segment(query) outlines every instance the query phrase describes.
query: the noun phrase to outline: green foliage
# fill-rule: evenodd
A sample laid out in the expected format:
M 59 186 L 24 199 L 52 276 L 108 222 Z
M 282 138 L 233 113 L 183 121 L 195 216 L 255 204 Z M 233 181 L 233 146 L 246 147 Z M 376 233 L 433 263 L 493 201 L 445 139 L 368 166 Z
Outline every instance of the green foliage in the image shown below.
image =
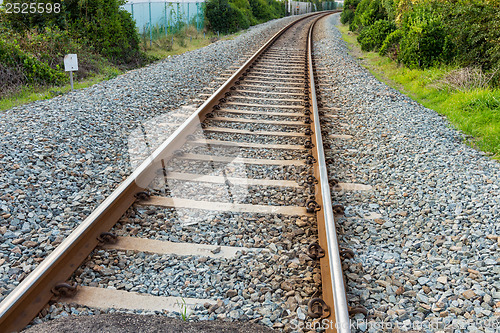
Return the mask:
M 342 24 L 347 24 L 351 23 L 354 18 L 355 15 L 354 10 L 350 9 L 351 8 L 344 7 L 343 11 L 342 11 L 340 19 Z
M 7 3 L 34 4 L 37 6 L 39 3 L 43 9 L 43 13 L 37 7 L 35 12 L 27 14 L 23 13 L 17 13 L 1 14 L 0 10 L 0 22 L 5 22 L 10 28 L 19 33 L 23 33 L 28 30 L 36 29 L 40 32 L 44 30 L 45 27 L 52 26 L 56 26 L 60 27 L 64 26 L 64 13 L 61 9 L 61 12 L 57 13 L 53 11 L 54 5 L 56 2 L 59 6 L 61 4 L 61 0 L 47 0 L 35 2 L 32 0 L 4 0 L 3 3 L 4 7 Z M 48 8 L 52 9 L 50 13 L 45 12 Z
M 353 20 L 355 16 L 355 12 L 357 7 L 361 0 L 345 0 L 343 10 L 341 14 L 341 23 L 344 24 L 350 24 Z
M 367 9 L 369 5 L 372 0 L 361 0 L 357 5 L 354 11 L 354 16 L 352 20 L 349 24 L 349 30 L 352 31 L 356 31 L 361 30 L 362 26 L 360 27 L 358 26 L 360 22 L 360 17 Z
M 105 57 L 115 64 L 124 65 L 131 67 L 144 63 L 145 59 L 139 49 L 139 37 L 136 31 L 135 24 L 129 13 L 119 7 L 126 1 L 122 0 L 47 0 L 42 3 L 60 4 L 60 13 L 8 14 L 3 14 L 0 18 L 10 28 L 23 35 L 37 31 L 44 34 L 47 28 L 67 31 L 78 44 L 83 45 L 88 49 Z M 34 3 L 27 0 L 7 0 L 3 3 L 12 2 Z
M 275 7 L 271 6 L 269 1 L 267 0 L 248 0 L 249 3 L 254 17 L 261 22 L 265 22 L 272 19 L 280 17 L 279 16 L 279 12 L 276 11 Z
M 50 0 L 39 3 L 46 9 L 48 3 L 60 5 L 60 11 L 42 14 L 35 13 L 25 14 L 8 14 L 0 8 L 0 90 L 1 94 L 21 92 L 23 86 L 37 87 L 47 85 L 58 85 L 67 81 L 67 75 L 64 71 L 63 58 L 66 53 L 78 53 L 79 71 L 75 73 L 75 79 L 81 79 L 91 75 L 104 74 L 109 71 L 110 61 L 126 68 L 134 67 L 148 61 L 139 49 L 139 41 L 134 22 L 126 11 L 120 9 L 121 0 L 68 0 L 63 2 Z M 3 6 L 7 3 L 18 2 L 13 0 L 5 0 Z M 22 4 L 30 1 L 22 0 Z
M 108 61 L 98 54 L 92 52 L 89 48 L 77 43 L 70 35 L 69 31 L 63 31 L 55 27 L 51 28 L 46 27 L 41 33 L 36 30 L 26 32 L 24 36 L 19 36 L 18 41 L 19 45 L 22 50 L 34 55 L 40 61 L 47 64 L 54 70 L 62 70 L 64 66 L 63 61 L 64 54 L 73 53 L 78 54 L 79 60 L 79 70 L 75 74 L 75 79 L 81 79 L 93 74 L 98 74 L 101 68 L 109 65 Z
M 57 28 L 51 28 L 47 27 L 41 31 L 34 30 L 25 32 L 24 38 L 19 38 L 18 43 L 23 50 L 32 54 L 37 54 L 37 59 L 47 64 L 52 68 L 56 69 L 58 65 L 62 65 L 64 55 L 73 51 L 78 47 L 74 41 L 70 37 L 68 31 L 62 31 Z
M 181 317 L 183 321 L 188 321 L 191 315 L 191 313 L 189 313 L 189 309 L 186 302 L 184 298 L 181 298 L 182 302 L 177 301 L 177 305 L 181 308 Z
M 266 3 L 265 0 L 248 0 L 249 3 L 252 11 L 256 19 L 263 22 L 271 19 L 272 15 L 271 11 L 269 7 Z
M 464 109 L 470 111 L 476 109 L 487 110 L 491 112 L 497 112 L 500 116 L 500 97 L 498 93 L 496 97 L 494 93 L 490 93 L 479 96 L 468 102 L 464 105 Z M 500 118 L 498 120 L 500 123 Z
M 357 6 L 354 18 L 350 26 L 351 31 L 361 30 L 365 27 L 371 26 L 373 24 L 377 21 L 387 19 L 387 14 L 381 0 L 362 0 Z
M 485 69 L 500 68 L 500 0 L 494 0 L 487 1 L 483 0 L 460 0 L 455 3 L 445 2 L 439 4 L 438 10 L 445 13 L 445 19 L 449 34 L 459 51 L 457 54 L 457 61 L 464 66 L 478 65 Z
M 246 18 L 248 18 L 250 26 L 251 25 L 255 25 L 259 23 L 257 19 L 253 16 L 252 9 L 248 0 L 230 0 L 243 14 Z
M 387 58 L 375 53 L 368 53 L 364 55 L 363 65 L 368 67 L 373 74 L 386 83 L 408 95 L 425 106 L 446 116 L 450 122 L 467 135 L 467 142 L 472 146 L 490 153 L 495 159 L 500 159 L 500 90 L 488 85 L 489 79 L 496 71 L 491 71 L 487 73 L 477 70 L 477 75 L 482 77 L 472 78 L 481 84 L 464 82 L 458 86 L 466 89 L 451 89 L 449 84 L 444 85 L 442 81 L 451 81 L 450 76 L 455 77 L 456 81 L 471 80 L 471 78 L 461 74 L 466 69 L 457 67 L 457 64 L 441 64 L 437 66 L 426 68 L 409 68 L 401 66 Z M 399 41 L 405 36 L 401 25 L 399 29 L 388 35 L 382 46 L 381 51 L 385 48 L 387 53 L 396 52 L 399 46 Z M 347 27 L 340 27 L 344 39 L 350 43 L 352 47 L 356 50 L 355 38 L 348 31 Z M 490 27 L 495 26 L 496 22 L 490 22 Z M 458 48 L 456 52 L 465 52 Z M 411 10 L 415 10 L 417 6 L 413 6 Z M 445 14 L 443 20 L 447 20 Z M 458 74 L 454 74 L 457 70 Z
M 486 151 L 491 152 L 498 160 L 500 157 L 500 90 L 490 89 L 477 89 L 469 91 L 460 91 L 449 94 L 447 100 L 439 106 L 451 121 L 467 134 L 474 137 L 470 142 L 470 144 Z
M 225 0 L 210 0 L 206 2 L 205 15 L 210 24 L 210 26 L 214 31 L 218 31 L 224 33 L 232 33 L 242 29 L 247 29 L 250 25 L 249 20 L 236 5 Z
M 205 15 L 211 29 L 217 31 L 224 33 L 233 33 L 242 29 L 246 29 L 251 25 L 266 21 L 283 16 L 285 12 L 285 7 L 279 2 L 275 0 L 208 0 L 206 3 Z
M 396 14 L 395 1 L 398 1 L 396 0 L 381 0 L 381 4 L 386 14 L 388 20 L 394 22 L 395 20 Z
M 140 52 L 139 47 L 140 40 L 136 31 L 135 24 L 129 13 L 119 7 L 125 2 L 121 0 L 68 0 L 64 2 L 64 8 L 68 25 L 72 33 L 77 35 L 80 39 L 85 39 L 98 53 L 103 55 L 114 63 L 119 64 L 131 64 L 135 65 L 139 64 L 144 60 Z
M 407 12 L 404 16 L 401 29 L 403 32 L 403 36 L 400 41 L 400 51 L 398 55 L 398 60 L 408 66 L 413 67 L 426 68 L 444 62 L 451 61 L 453 46 L 444 26 L 440 13 L 433 10 L 431 4 L 423 4 L 416 7 L 413 11 Z
M 8 41 L 4 39 L 0 39 L 0 67 L 3 73 L 0 76 L 1 93 L 11 85 L 28 84 L 58 84 L 62 82 L 66 79 L 66 75 L 62 72 L 56 69 L 51 68 L 48 64 L 42 62 L 33 55 L 21 49 L 16 39 Z
M 389 55 L 392 59 L 396 59 L 399 49 L 399 43 L 401 39 L 402 39 L 404 35 L 403 31 L 398 29 L 390 33 L 386 38 L 382 44 L 379 50 L 380 55 Z
M 270 4 L 273 9 L 274 16 L 273 19 L 278 18 L 284 17 L 286 15 L 286 11 L 285 2 L 278 1 L 274 0 L 270 0 L 268 3 Z
M 373 24 L 369 26 L 364 28 L 361 32 L 358 37 L 358 42 L 360 43 L 362 50 L 367 51 L 378 50 L 382 45 L 387 36 L 397 29 L 395 23 L 385 20 L 378 20 Z
M 350 31 L 360 31 L 359 41 L 364 50 L 375 49 L 378 45 L 376 38 L 376 27 L 369 28 L 381 19 L 396 23 L 398 30 L 388 35 L 378 51 L 383 55 L 388 55 L 409 67 L 427 68 L 431 66 L 442 64 L 456 64 L 463 67 L 477 67 L 495 74 L 491 82 L 492 86 L 500 86 L 500 0 L 458 0 L 450 1 L 428 0 L 346 0 L 341 18 L 342 22 L 349 25 Z

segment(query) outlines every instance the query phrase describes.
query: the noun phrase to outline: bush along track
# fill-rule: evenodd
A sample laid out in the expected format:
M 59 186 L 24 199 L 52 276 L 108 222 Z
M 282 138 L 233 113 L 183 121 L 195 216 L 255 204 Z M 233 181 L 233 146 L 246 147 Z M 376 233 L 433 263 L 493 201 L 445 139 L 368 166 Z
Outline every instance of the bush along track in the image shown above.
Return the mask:
M 346 26 L 341 27 L 344 37 L 354 49 L 358 48 L 365 65 L 381 79 L 404 92 L 422 104 L 446 116 L 450 122 L 464 133 L 468 142 L 498 159 L 500 154 L 500 0 L 463 0 L 454 2 L 394 0 L 346 0 L 340 21 Z
M 206 18 L 211 29 L 222 33 L 233 33 L 239 30 L 248 28 L 251 26 L 285 16 L 285 8 L 283 4 L 275 0 L 208 0 L 206 4 Z
M 74 74 L 77 81 L 99 74 L 105 78 L 122 70 L 140 66 L 148 62 L 147 56 L 140 50 L 138 34 L 135 29 L 135 24 L 129 13 L 120 8 L 121 0 L 78 1 L 74 0 L 62 2 L 48 1 L 61 4 L 59 11 L 50 13 L 18 14 L 6 11 L 6 5 L 15 1 L 7 0 L 0 7 L 0 97 L 15 96 L 27 91 L 34 92 L 41 87 L 58 86 L 68 81 L 63 69 L 63 55 L 70 53 L 77 53 L 79 58 L 79 71 Z

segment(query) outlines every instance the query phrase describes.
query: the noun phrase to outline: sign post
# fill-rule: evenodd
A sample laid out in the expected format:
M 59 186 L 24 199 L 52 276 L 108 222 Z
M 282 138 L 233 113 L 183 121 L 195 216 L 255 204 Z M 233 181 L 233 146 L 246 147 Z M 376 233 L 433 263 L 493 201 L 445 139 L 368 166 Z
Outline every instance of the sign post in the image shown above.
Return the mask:
M 69 54 L 64 56 L 64 61 L 65 71 L 69 71 L 70 73 L 70 79 L 71 89 L 74 90 L 73 83 L 73 71 L 78 71 L 78 64 L 77 55 L 75 54 Z

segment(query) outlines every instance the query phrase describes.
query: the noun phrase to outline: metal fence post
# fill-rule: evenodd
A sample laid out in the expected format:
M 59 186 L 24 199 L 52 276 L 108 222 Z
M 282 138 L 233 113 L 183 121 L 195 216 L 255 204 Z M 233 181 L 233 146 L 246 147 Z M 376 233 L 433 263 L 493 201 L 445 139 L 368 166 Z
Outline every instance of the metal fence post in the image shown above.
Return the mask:
M 149 1 L 149 22 L 150 38 L 150 48 L 152 45 L 152 27 L 151 10 L 151 1 Z
M 172 22 L 172 18 L 171 15 L 172 17 L 171 9 L 172 11 L 170 4 L 167 6 L 169 7 L 168 18 L 168 29 L 171 34 L 172 32 L 172 28 L 171 24 Z
M 168 29 L 167 26 L 168 28 L 167 13 L 167 2 L 165 2 L 164 11 L 165 9 L 165 33 L 166 37 L 168 35 L 167 33 Z
M 177 29 L 180 30 L 180 4 L 181 3 L 177 2 Z
M 196 27 L 198 31 L 200 30 L 199 23 L 199 4 L 197 1 L 196 6 Z

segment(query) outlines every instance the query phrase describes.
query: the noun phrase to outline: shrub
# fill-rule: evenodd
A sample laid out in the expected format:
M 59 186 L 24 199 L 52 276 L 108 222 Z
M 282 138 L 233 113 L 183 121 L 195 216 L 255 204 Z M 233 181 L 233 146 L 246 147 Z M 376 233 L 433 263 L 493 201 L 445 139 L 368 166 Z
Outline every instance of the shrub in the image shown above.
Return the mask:
M 250 27 L 250 22 L 249 18 L 245 15 L 243 11 L 238 8 L 235 4 L 231 3 L 229 3 L 231 10 L 231 18 L 229 21 L 229 27 L 228 32 L 232 33 L 238 31 L 242 29 L 246 29 Z
M 352 22 L 349 27 L 351 31 L 361 30 L 365 27 L 370 26 L 379 20 L 384 20 L 388 17 L 384 7 L 382 4 L 381 0 L 362 0 L 358 5 L 356 9 L 355 16 Z
M 285 17 L 286 11 L 285 2 L 278 1 L 274 0 L 270 0 L 270 5 L 272 6 L 274 13 L 275 18 Z
M 379 49 L 380 54 L 396 59 L 409 67 L 417 67 L 424 68 L 441 64 L 453 64 L 463 67 L 479 67 L 485 74 L 492 75 L 489 85 L 493 87 L 500 86 L 500 0 L 457 0 L 451 1 L 421 0 L 346 0 L 341 17 L 342 23 L 349 24 L 349 30 L 361 32 L 358 39 L 363 49 L 368 50 L 377 48 L 384 32 L 378 33 L 375 27 L 369 28 L 382 19 L 396 24 L 398 29 L 388 34 Z
M 248 20 L 250 25 L 254 25 L 259 23 L 257 19 L 253 16 L 252 9 L 250 5 L 248 0 L 230 0 L 230 2 L 236 6 L 243 14 Z
M 143 62 L 144 58 L 140 51 L 139 46 L 140 41 L 136 29 L 135 24 L 129 13 L 119 7 L 125 2 L 122 0 L 95 0 L 91 1 L 85 0 L 68 0 L 64 2 L 64 8 L 68 24 L 72 34 L 76 34 L 81 40 L 85 40 L 98 52 L 117 64 L 129 64 L 136 65 Z
M 395 23 L 384 20 L 377 20 L 374 24 L 364 28 L 361 32 L 358 37 L 358 42 L 360 43 L 362 50 L 367 51 L 378 50 L 381 46 L 388 35 L 393 32 L 396 28 Z
M 354 15 L 354 10 L 345 7 L 342 12 L 340 18 L 342 24 L 349 24 L 354 19 L 355 13 Z
M 403 31 L 402 31 L 398 29 L 390 33 L 386 38 L 382 44 L 378 52 L 382 55 L 389 55 L 393 60 L 397 58 L 397 56 L 399 49 L 399 43 L 401 39 L 404 35 Z
M 258 21 L 263 22 L 273 19 L 278 17 L 278 16 L 277 12 L 276 14 L 273 7 L 269 6 L 266 0 L 249 0 L 249 2 L 253 15 Z
M 24 84 L 58 84 L 62 82 L 66 79 L 66 75 L 62 72 L 56 69 L 52 69 L 49 65 L 40 61 L 34 56 L 22 50 L 16 42 L 15 40 L 11 42 L 0 40 L 0 63 L 5 73 L 10 73 L 9 77 L 4 80 L 14 81 L 9 83 L 16 83 L 21 82 Z M 18 77 L 20 73 L 22 73 L 22 77 Z M 8 68 L 12 68 L 9 72 Z
M 46 26 L 55 26 L 62 27 L 64 24 L 64 12 L 63 10 L 59 13 L 52 12 L 50 13 L 39 13 L 39 12 L 27 14 L 21 13 L 15 13 L 3 14 L 0 18 L 0 22 L 4 22 L 12 29 L 19 33 L 22 33 L 28 30 L 37 29 L 40 33 Z M 25 3 L 29 4 L 35 2 L 28 0 L 3 0 L 4 7 L 8 3 Z M 46 0 L 37 2 L 44 4 L 52 4 L 56 3 L 61 4 L 61 0 Z
M 357 5 L 354 12 L 354 16 L 352 20 L 349 25 L 349 30 L 352 31 L 356 31 L 361 30 L 362 27 L 359 26 L 360 21 L 360 17 L 365 11 L 368 7 L 371 1 L 372 0 L 361 0 Z
M 500 65 L 500 0 L 462 0 L 456 3 L 451 3 L 445 2 L 441 3 L 438 9 L 445 14 L 446 25 L 450 36 L 457 47 L 458 52 L 456 56 L 459 63 L 464 66 L 478 65 L 486 69 L 490 69 Z
M 344 24 L 350 24 L 354 18 L 357 5 L 359 4 L 360 0 L 345 0 L 343 10 L 341 14 L 341 23 Z
M 387 18 L 387 20 L 394 22 L 395 22 L 396 12 L 396 4 L 398 1 L 399 0 L 381 0 L 381 4 L 386 14 Z
M 210 28 L 215 31 L 219 31 L 225 33 L 232 33 L 258 23 L 283 16 L 285 12 L 285 7 L 279 2 L 275 0 L 207 0 L 205 14 Z
M 241 29 L 245 29 L 249 27 L 250 23 L 248 19 L 239 8 L 225 0 L 210 0 L 206 2 L 206 8 L 205 15 L 210 24 L 211 28 L 215 31 L 219 31 L 225 33 L 232 33 Z
M 78 43 L 71 37 L 69 31 L 62 31 L 57 28 L 46 28 L 42 33 L 35 30 L 26 32 L 24 36 L 20 36 L 18 43 L 22 50 L 31 54 L 36 57 L 39 61 L 47 64 L 53 69 L 58 70 L 62 70 L 64 65 L 63 60 L 64 55 L 70 53 L 74 53 L 78 54 L 79 69 L 75 74 L 75 79 L 79 79 L 84 78 L 90 75 L 100 73 L 101 68 L 111 65 L 108 61 L 100 55 L 90 50 L 90 47 Z
M 403 19 L 402 29 L 404 34 L 400 41 L 400 51 L 398 55 L 398 60 L 410 67 L 415 67 L 426 68 L 437 64 L 443 61 L 450 61 L 452 56 L 451 53 L 453 46 L 449 37 L 446 32 L 444 25 L 439 14 L 433 10 L 429 5 L 424 4 L 416 7 L 413 11 L 408 12 Z
M 119 7 L 126 2 L 122 0 L 47 0 L 42 3 L 61 3 L 61 9 L 60 13 L 28 14 L 4 14 L 0 19 L 4 21 L 7 26 L 24 35 L 28 32 L 37 31 L 44 34 L 47 28 L 58 30 L 67 30 L 74 40 L 81 44 L 85 44 L 114 63 L 131 67 L 144 63 L 146 57 L 140 52 L 139 43 L 139 37 L 136 30 L 135 23 L 128 12 Z M 7 0 L 3 2 L 17 2 L 30 3 L 30 0 Z

